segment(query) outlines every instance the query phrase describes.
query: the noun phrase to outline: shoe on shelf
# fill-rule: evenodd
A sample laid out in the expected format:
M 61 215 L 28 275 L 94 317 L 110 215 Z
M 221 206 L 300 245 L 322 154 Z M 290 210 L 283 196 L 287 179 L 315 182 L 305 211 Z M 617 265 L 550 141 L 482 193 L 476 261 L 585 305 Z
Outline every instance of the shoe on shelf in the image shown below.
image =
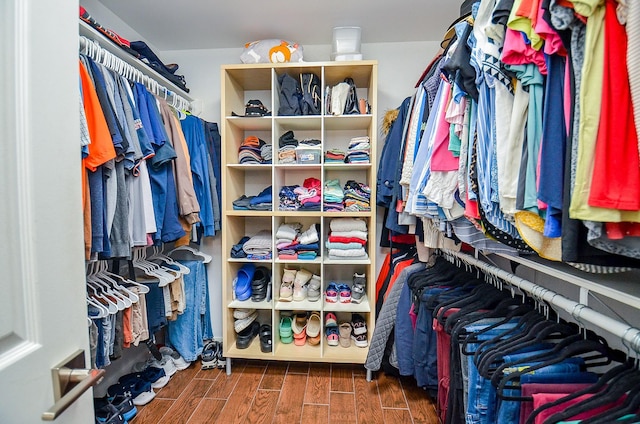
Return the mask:
M 256 320 L 258 316 L 258 312 L 254 310 L 254 312 L 248 316 L 244 318 L 240 319 L 236 319 L 234 322 L 234 326 L 235 332 L 239 334 L 240 333 L 247 328 Z
M 349 348 L 351 345 L 351 340 L 352 328 L 350 322 L 344 322 L 339 325 L 339 342 L 340 346 Z
M 339 284 L 338 287 L 338 292 L 339 302 L 342 303 L 351 303 L 351 287 L 346 284 Z
M 325 315 L 325 327 L 338 327 L 337 319 L 336 315 L 332 312 L 327 312 Z
M 236 319 L 245 319 L 249 317 L 251 315 L 257 311 L 255 309 L 241 308 L 236 308 L 233 313 L 233 317 Z
M 282 280 L 283 283 L 293 283 L 295 279 L 297 272 L 297 270 L 293 269 L 286 269 L 286 267 L 283 271 L 283 275 Z
M 306 283 L 305 285 L 299 286 L 294 286 L 293 291 L 293 301 L 303 301 L 307 299 L 308 291 L 308 286 Z
M 362 348 L 366 348 L 368 345 L 367 335 L 366 333 L 357 335 L 354 333 L 352 333 L 351 338 L 356 346 Z
M 292 322 L 292 318 L 289 316 L 282 316 L 280 320 L 279 329 L 279 334 L 282 344 L 289 344 L 293 342 Z
M 321 281 L 320 276 L 313 274 L 307 286 L 308 286 L 307 293 L 308 300 L 314 302 L 319 300 L 321 296 Z
M 319 312 L 312 312 L 307 322 L 306 331 L 307 339 L 310 345 L 316 345 L 320 343 L 321 323 L 321 318 Z
M 335 282 L 330 282 L 325 292 L 325 301 L 328 303 L 337 303 L 338 301 L 338 287 Z
M 354 274 L 351 298 L 353 303 L 360 303 L 365 296 L 366 288 L 366 280 L 363 274 L 354 273 Z
M 259 334 L 260 324 L 257 320 L 253 320 L 250 325 L 237 334 L 236 339 L 236 347 L 239 349 L 245 349 L 249 347 L 255 337 Z
M 284 301 L 288 302 L 293 300 L 293 282 L 287 282 L 283 281 L 280 287 L 280 292 L 279 301 Z
M 272 352 L 272 330 L 271 325 L 267 324 L 263 324 L 260 328 L 259 334 L 261 351 L 264 353 Z
M 302 269 L 297 272 L 295 277 L 294 280 L 294 287 L 301 287 L 308 283 L 311 278 L 313 274 L 305 269 Z
M 359 314 L 356 313 L 352 314 L 352 319 L 351 324 L 353 328 L 353 333 L 356 335 L 360 335 L 365 334 L 366 336 L 367 330 L 366 323 L 365 319 Z
M 327 340 L 327 345 L 330 346 L 338 346 L 339 344 L 339 331 L 337 326 L 334 326 L 330 327 L 326 327 L 325 332 Z

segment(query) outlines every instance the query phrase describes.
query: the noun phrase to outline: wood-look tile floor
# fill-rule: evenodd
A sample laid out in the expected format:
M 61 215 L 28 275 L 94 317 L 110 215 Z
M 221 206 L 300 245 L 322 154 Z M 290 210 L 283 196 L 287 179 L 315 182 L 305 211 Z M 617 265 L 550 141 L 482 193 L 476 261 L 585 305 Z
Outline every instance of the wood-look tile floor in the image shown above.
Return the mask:
M 433 402 L 426 392 L 416 386 L 412 379 L 396 379 L 379 371 L 372 382 L 366 382 L 366 373 L 362 365 L 244 361 L 234 359 L 231 376 L 227 376 L 223 369 L 201 370 L 199 361 L 173 376 L 169 384 L 157 392 L 156 398 L 147 405 L 139 408 L 139 413 L 130 423 L 135 424 L 264 423 L 305 424 L 392 423 L 439 424 Z

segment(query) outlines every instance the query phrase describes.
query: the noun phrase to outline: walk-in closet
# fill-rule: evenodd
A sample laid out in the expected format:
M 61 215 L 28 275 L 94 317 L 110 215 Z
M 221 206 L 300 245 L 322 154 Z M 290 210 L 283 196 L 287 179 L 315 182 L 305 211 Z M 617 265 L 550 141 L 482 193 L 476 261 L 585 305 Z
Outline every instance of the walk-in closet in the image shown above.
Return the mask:
M 640 422 L 640 4 L 634 0 L 476 0 L 405 2 L 366 1 L 303 3 L 280 0 L 267 3 L 146 0 L 10 1 L 1 2 L 0 159 L 3 292 L 0 310 L 0 424 L 52 422 L 65 424 L 252 423 L 603 424 Z

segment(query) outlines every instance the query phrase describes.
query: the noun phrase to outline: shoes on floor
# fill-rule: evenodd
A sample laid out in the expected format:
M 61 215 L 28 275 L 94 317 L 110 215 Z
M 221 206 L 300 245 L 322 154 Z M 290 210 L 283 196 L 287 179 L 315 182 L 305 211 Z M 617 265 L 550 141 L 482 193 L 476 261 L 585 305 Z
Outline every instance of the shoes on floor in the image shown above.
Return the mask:
M 164 346 L 159 348 L 160 353 L 164 356 L 169 356 L 172 360 L 178 371 L 184 370 L 190 366 L 191 362 L 185 360 L 178 352 L 168 346 Z
M 201 369 L 204 370 L 213 369 L 218 367 L 218 351 L 220 343 L 217 341 L 208 341 L 205 342 L 201 356 Z

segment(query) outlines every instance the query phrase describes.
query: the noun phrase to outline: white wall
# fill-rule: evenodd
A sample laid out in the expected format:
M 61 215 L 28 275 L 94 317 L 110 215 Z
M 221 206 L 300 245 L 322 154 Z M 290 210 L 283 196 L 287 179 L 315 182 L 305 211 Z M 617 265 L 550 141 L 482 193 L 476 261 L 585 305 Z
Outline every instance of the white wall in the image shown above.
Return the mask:
M 361 49 L 365 60 L 378 60 L 378 99 L 377 118 L 379 123 L 387 110 L 397 108 L 404 98 L 413 94 L 415 85 L 425 68 L 439 49 L 439 42 L 412 42 L 410 43 L 386 43 L 362 44 Z M 198 100 L 198 105 L 201 110 L 196 114 L 207 121 L 221 123 L 221 80 L 220 71 L 221 65 L 240 63 L 241 48 L 229 49 L 169 51 L 155 52 L 167 63 L 178 63 L 180 67 L 177 73 L 184 74 L 192 97 Z M 222 311 L 221 294 L 221 261 L 229 252 L 222 252 L 220 236 L 204 245 L 204 249 L 215 257 L 209 268 L 210 291 L 214 333 L 216 337 L 221 337 L 222 332 L 221 315 Z M 312 45 L 304 47 L 305 62 L 326 61 L 330 60 L 331 45 Z M 384 252 L 378 250 L 376 262 L 379 268 L 382 262 Z M 381 229 L 382 212 L 378 213 L 378 235 Z M 379 135 L 377 152 L 381 152 L 383 138 Z

